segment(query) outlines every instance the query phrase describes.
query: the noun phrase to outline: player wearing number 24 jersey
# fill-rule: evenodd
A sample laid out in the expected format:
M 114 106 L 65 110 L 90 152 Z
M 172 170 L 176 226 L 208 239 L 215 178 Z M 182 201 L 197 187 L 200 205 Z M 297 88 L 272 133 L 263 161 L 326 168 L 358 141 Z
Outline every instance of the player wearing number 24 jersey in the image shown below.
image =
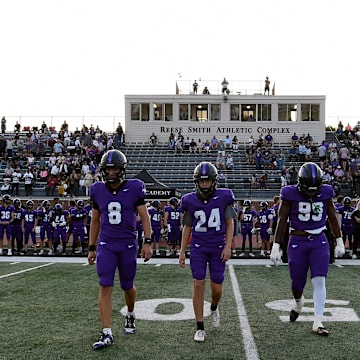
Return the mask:
M 182 241 L 179 259 L 180 266 L 185 268 L 185 250 L 191 235 L 190 265 L 194 281 L 193 292 L 193 304 L 197 329 L 194 338 L 196 342 L 205 340 L 204 319 L 203 313 L 205 284 L 207 265 L 209 265 L 211 296 L 211 319 L 213 327 L 218 327 L 220 323 L 220 316 L 218 304 L 222 295 L 222 284 L 224 280 L 225 263 L 230 258 L 234 224 L 233 219 L 236 215 L 233 207 L 234 199 L 232 191 L 228 189 L 216 189 L 218 174 L 216 167 L 208 162 L 202 162 L 194 169 L 194 183 L 198 191 L 183 195 L 180 206 L 183 213 L 183 226 Z

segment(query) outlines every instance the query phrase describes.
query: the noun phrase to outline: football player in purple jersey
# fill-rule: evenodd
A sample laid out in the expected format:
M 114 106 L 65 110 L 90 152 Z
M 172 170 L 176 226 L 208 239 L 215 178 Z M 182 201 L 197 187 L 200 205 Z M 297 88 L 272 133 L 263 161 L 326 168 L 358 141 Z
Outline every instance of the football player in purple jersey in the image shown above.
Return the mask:
M 160 201 L 156 200 L 152 201 L 151 205 L 148 209 L 148 212 L 150 217 L 152 233 L 151 238 L 152 242 L 152 246 L 154 246 L 156 251 L 155 253 L 158 257 L 160 254 L 159 245 L 162 233 L 161 231 L 163 228 L 163 210 L 162 212 Z
M 52 213 L 52 219 L 53 235 L 53 241 L 54 253 L 58 252 L 62 254 L 62 255 L 66 255 L 67 233 L 67 226 L 70 221 L 70 216 L 68 210 L 64 210 L 62 204 L 58 203 L 54 206 Z M 59 245 L 61 241 L 61 247 Z
M 353 240 L 353 223 L 352 214 L 355 209 L 352 205 L 352 201 L 350 197 L 346 196 L 343 201 L 344 205 L 337 208 L 338 219 L 342 233 L 344 245 L 346 245 L 346 240 L 348 240 L 349 247 L 350 251 L 350 256 L 352 256 L 353 252 L 353 248 L 352 244 Z
M 111 327 L 112 315 L 112 294 L 116 269 L 118 269 L 121 287 L 123 291 L 127 308 L 124 331 L 127 334 L 133 334 L 135 330 L 135 315 L 134 310 L 137 292 L 134 283 L 137 265 L 137 247 L 136 215 L 138 212 L 142 220 L 144 235 L 144 243 L 142 247 L 141 254 L 145 261 L 149 260 L 152 254 L 151 247 L 151 225 L 145 202 L 146 191 L 145 184 L 138 179 L 125 180 L 125 171 L 127 164 L 126 156 L 119 150 L 110 150 L 102 156 L 99 167 L 104 182 L 95 182 L 90 189 L 90 196 L 93 208 L 90 229 L 88 263 L 93 266 L 96 258 L 96 265 L 100 288 L 99 293 L 99 306 L 101 322 L 103 328 L 100 338 L 93 345 L 93 350 L 102 349 L 109 345 L 113 344 L 113 336 Z
M 38 218 L 40 225 L 40 250 L 39 255 L 44 255 L 44 248 L 45 238 L 48 243 L 49 247 L 48 255 L 53 255 L 52 244 L 52 238 L 53 234 L 52 230 L 52 213 L 50 209 L 51 205 L 51 204 L 48 200 L 44 200 L 41 205 L 41 206 L 38 210 Z
M 179 208 L 179 201 L 176 197 L 172 197 L 169 202 L 169 206 L 166 206 L 164 210 L 164 230 L 167 235 L 167 247 L 166 256 L 169 256 L 173 254 L 179 255 L 180 249 L 182 225 L 182 214 Z
M 257 214 L 257 218 L 259 219 L 260 227 L 261 247 L 261 251 L 260 256 L 266 256 L 265 251 L 266 249 L 269 256 L 270 252 L 270 238 L 272 234 L 272 228 L 273 214 L 272 210 L 268 208 L 269 206 L 268 202 L 264 201 L 260 201 L 260 210 Z
M 18 199 L 14 199 L 13 204 L 14 205 L 13 218 L 11 222 L 11 234 L 13 251 L 15 246 L 15 242 L 16 242 L 17 252 L 19 255 L 22 251 L 23 247 L 23 241 L 22 220 L 24 211 L 21 206 L 21 201 Z
M 25 255 L 27 254 L 28 247 L 29 237 L 31 237 L 33 248 L 33 253 L 36 254 L 36 233 L 35 231 L 38 221 L 37 211 L 34 208 L 34 203 L 32 200 L 28 200 L 25 205 L 26 209 L 23 213 L 22 224 L 22 230 L 24 234 L 24 251 L 20 254 Z
M 251 200 L 244 200 L 243 207 L 239 212 L 238 216 L 241 223 L 242 245 L 242 251 L 240 257 L 246 256 L 245 255 L 246 238 L 248 237 L 249 241 L 249 256 L 253 257 L 255 256 L 252 250 L 252 239 L 255 232 L 255 227 L 256 211 L 251 208 Z
M 310 270 L 313 288 L 314 312 L 315 317 L 312 329 L 315 333 L 321 336 L 327 336 L 329 333 L 322 323 L 326 299 L 326 289 L 325 280 L 329 269 L 330 249 L 328 241 L 325 235 L 327 217 L 332 232 L 336 238 L 335 257 L 344 256 L 345 250 L 342 237 L 333 202 L 334 192 L 330 185 L 322 184 L 322 172 L 319 166 L 311 162 L 302 165 L 298 174 L 298 184 L 286 186 L 281 189 L 281 204 L 279 210 L 278 224 L 275 235 L 275 241 L 270 256 L 271 260 L 276 264 L 281 261 L 281 253 L 280 246 L 285 236 L 286 222 L 290 219 L 290 236 L 288 246 L 288 260 L 292 292 L 295 302 L 290 313 L 290 321 L 294 322 L 298 317 L 304 303 L 303 291 L 306 284 L 308 271 Z
M 72 235 L 73 235 L 72 253 L 74 256 L 78 242 L 79 237 L 80 239 L 82 255 L 86 254 L 85 253 L 85 230 L 87 222 L 87 218 L 88 214 L 84 208 L 85 204 L 83 200 L 77 200 L 76 206 L 71 208 L 69 212 L 70 214 L 71 221 L 73 225 Z
M 9 194 L 5 194 L 2 199 L 3 203 L 0 207 L 0 255 L 4 254 L 3 253 L 3 239 L 5 234 L 7 236 L 6 237 L 8 245 L 8 250 L 7 255 L 11 256 L 12 254 L 12 250 L 11 227 L 11 222 L 13 219 L 13 214 L 14 208 L 11 204 L 12 202 L 11 198 Z
M 181 248 L 179 258 L 180 267 L 185 267 L 185 251 L 191 235 L 190 265 L 193 279 L 193 305 L 197 329 L 194 337 L 195 341 L 200 342 L 205 340 L 204 319 L 204 299 L 206 272 L 209 264 L 211 299 L 211 322 L 214 327 L 220 327 L 220 317 L 218 305 L 222 296 L 222 285 L 224 280 L 225 264 L 231 257 L 231 247 L 233 235 L 233 219 L 236 215 L 233 206 L 235 199 L 231 190 L 223 188 L 216 189 L 218 174 L 215 166 L 209 162 L 201 162 L 194 170 L 194 180 L 196 191 L 183 196 L 181 200 L 181 209 L 183 213 L 183 227 Z

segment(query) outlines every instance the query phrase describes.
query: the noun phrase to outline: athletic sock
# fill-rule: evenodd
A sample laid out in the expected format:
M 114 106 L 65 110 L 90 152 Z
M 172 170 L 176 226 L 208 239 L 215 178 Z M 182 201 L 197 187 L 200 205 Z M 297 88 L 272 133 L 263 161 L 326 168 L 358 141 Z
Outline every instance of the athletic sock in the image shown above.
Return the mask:
M 204 330 L 204 322 L 202 321 L 198 321 L 197 323 L 196 321 L 197 329 L 198 330 Z

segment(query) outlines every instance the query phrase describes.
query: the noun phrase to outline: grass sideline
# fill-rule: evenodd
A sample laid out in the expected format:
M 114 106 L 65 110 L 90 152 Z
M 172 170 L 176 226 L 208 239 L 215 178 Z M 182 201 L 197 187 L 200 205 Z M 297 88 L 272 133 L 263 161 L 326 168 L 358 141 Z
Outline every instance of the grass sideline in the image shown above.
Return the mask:
M 207 340 L 200 344 L 193 341 L 195 326 L 193 319 L 164 321 L 138 319 L 136 335 L 123 335 L 123 317 L 118 311 L 125 305 L 119 287 L 114 288 L 113 307 L 113 330 L 116 344 L 101 351 L 92 351 L 91 345 L 96 339 L 101 329 L 97 305 L 98 286 L 95 268 L 81 264 L 16 263 L 0 262 L 0 299 L 1 305 L 0 322 L 2 326 L 0 359 L 146 359 L 246 359 L 246 352 L 243 341 L 244 332 L 243 325 L 248 321 L 250 331 L 256 346 L 256 352 L 251 353 L 259 359 L 353 359 L 358 350 L 356 335 L 360 330 L 360 322 L 356 314 L 360 314 L 360 266 L 331 266 L 327 284 L 329 300 L 350 302 L 344 305 L 327 304 L 327 317 L 336 309 L 335 321 L 324 322 L 330 331 L 329 338 L 321 338 L 311 332 L 311 321 L 281 322 L 280 316 L 288 316 L 288 306 L 279 310 L 269 307 L 269 303 L 279 302 L 275 305 L 281 307 L 281 301 L 290 300 L 290 284 L 287 266 L 274 267 L 259 265 L 240 266 L 232 265 L 227 270 L 224 285 L 224 296 L 220 304 L 221 326 L 218 330 L 210 327 L 209 320 L 205 320 Z M 191 304 L 192 283 L 189 266 L 184 270 L 175 265 L 150 264 L 139 266 L 136 284 L 138 291 L 138 303 L 148 300 L 171 298 L 187 299 Z M 157 305 L 156 312 L 166 318 L 184 310 L 182 305 L 174 300 Z M 312 299 L 312 289 L 310 279 L 305 292 L 306 299 Z M 232 272 L 241 292 L 240 296 L 234 289 Z M 239 304 L 247 311 L 238 315 Z M 209 301 L 209 287 L 207 283 L 206 300 Z

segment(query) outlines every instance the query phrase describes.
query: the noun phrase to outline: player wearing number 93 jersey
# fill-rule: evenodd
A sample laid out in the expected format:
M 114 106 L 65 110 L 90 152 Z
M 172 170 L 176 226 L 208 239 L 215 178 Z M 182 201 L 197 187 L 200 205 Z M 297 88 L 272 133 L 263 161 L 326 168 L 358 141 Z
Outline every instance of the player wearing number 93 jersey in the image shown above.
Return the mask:
M 280 245 L 284 239 L 287 219 L 290 221 L 290 237 L 287 250 L 292 292 L 295 302 L 290 313 L 290 321 L 295 321 L 298 317 L 304 303 L 303 290 L 305 286 L 309 268 L 314 291 L 314 312 L 315 318 L 312 329 L 316 333 L 321 336 L 327 336 L 329 333 L 322 323 L 326 297 L 325 279 L 329 270 L 330 249 L 329 244 L 324 232 L 326 228 L 326 218 L 328 217 L 331 230 L 336 239 L 335 257 L 342 256 L 345 250 L 332 199 L 334 195 L 333 188 L 329 185 L 322 184 L 322 172 L 317 164 L 309 162 L 301 166 L 298 176 L 298 184 L 283 187 L 281 191 L 281 202 L 277 227 L 275 235 L 275 241 L 270 257 L 275 262 L 281 259 Z

